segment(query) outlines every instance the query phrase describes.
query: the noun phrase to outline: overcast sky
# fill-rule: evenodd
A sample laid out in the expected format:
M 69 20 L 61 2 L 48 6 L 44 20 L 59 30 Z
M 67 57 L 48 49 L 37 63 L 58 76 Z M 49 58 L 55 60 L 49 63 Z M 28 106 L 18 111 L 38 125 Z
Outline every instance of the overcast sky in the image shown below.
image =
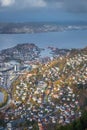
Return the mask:
M 0 0 L 0 22 L 7 22 L 5 21 L 12 22 L 16 22 L 33 21 L 87 21 L 87 0 Z

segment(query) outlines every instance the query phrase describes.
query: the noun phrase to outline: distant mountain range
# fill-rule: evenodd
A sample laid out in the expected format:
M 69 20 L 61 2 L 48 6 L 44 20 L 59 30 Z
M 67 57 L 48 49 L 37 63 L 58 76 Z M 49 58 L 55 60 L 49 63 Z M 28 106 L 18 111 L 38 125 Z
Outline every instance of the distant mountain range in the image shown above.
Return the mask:
M 49 32 L 55 32 L 59 31 L 72 30 L 87 30 L 87 25 L 86 23 L 82 24 L 78 23 L 79 24 L 75 23 L 77 24 L 73 23 L 75 24 L 71 23 L 67 24 L 60 23 L 62 24 L 58 23 L 49 23 L 51 22 L 43 23 L 38 22 L 40 23 L 35 22 L 37 23 L 0 23 L 0 34 L 13 34 L 28 33 L 34 33 Z

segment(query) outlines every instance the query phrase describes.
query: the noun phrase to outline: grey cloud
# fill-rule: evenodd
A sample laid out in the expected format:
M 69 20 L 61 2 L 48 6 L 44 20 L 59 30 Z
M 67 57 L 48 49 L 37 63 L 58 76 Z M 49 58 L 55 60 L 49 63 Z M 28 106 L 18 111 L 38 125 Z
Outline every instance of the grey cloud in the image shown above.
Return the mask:
M 57 2 L 63 2 L 65 0 L 43 0 L 46 2 L 50 2 L 48 3 L 52 2 L 54 3 Z
M 57 7 L 56 5 L 58 5 L 61 4 L 62 6 L 61 7 L 62 10 L 65 10 L 69 12 L 73 12 L 73 13 L 76 13 L 77 12 L 77 13 L 84 13 L 84 12 L 87 12 L 87 0 L 43 0 L 48 3 L 48 5 L 55 5 L 55 7 Z M 59 6 L 58 7 L 59 7 Z
M 86 12 L 87 14 L 87 0 L 0 0 L 0 4 L 1 8 L 3 6 L 7 6 L 5 7 L 9 6 L 12 7 L 13 11 L 15 9 L 31 8 L 29 9 L 33 8 L 37 8 L 41 7 L 40 8 L 44 7 L 44 8 L 46 7 L 59 9 L 63 11 L 71 12 L 76 13 L 76 12 L 78 13 L 82 13 Z
M 21 2 L 21 0 L 18 0 L 18 1 L 19 5 L 21 3 L 22 6 L 25 7 L 46 7 L 46 2 L 43 0 L 25 0 Z M 16 0 L 16 1 L 17 1 L 17 0 Z
M 22 8 L 31 7 L 45 7 L 46 6 L 46 2 L 43 0 L 23 0 L 25 1 L 19 0 L 0 0 L 0 6 L 3 7 L 7 7 L 12 6 L 10 7 L 14 6 L 18 8 Z
M 6 7 L 14 4 L 15 2 L 15 0 L 0 0 L 0 6 L 2 7 Z
M 47 4 L 48 7 L 53 8 L 62 8 L 64 6 L 62 5 L 64 0 L 44 0 Z
M 64 0 L 64 8 L 68 11 L 80 13 L 87 12 L 87 0 Z

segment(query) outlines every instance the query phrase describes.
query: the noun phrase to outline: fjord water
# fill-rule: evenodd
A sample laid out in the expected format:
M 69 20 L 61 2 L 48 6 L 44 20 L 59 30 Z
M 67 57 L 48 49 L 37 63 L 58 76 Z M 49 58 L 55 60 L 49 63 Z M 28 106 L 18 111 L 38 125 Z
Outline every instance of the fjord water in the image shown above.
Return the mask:
M 0 103 L 4 101 L 4 95 L 1 91 L 0 94 Z
M 0 50 L 12 47 L 18 44 L 27 43 L 33 43 L 40 47 L 45 48 L 49 46 L 52 46 L 60 48 L 83 48 L 87 46 L 87 30 L 73 30 L 71 31 L 54 32 L 50 32 L 42 33 L 24 34 L 0 34 Z

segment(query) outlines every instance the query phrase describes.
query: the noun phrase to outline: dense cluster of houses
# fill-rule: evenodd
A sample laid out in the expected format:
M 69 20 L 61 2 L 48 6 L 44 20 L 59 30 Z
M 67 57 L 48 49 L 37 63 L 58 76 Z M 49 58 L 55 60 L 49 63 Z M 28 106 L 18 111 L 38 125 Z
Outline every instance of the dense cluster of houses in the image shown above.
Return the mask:
M 73 81 L 75 83 L 79 84 L 83 84 L 83 85 L 87 84 L 87 55 L 83 54 L 80 54 L 76 55 L 68 60 L 67 58 L 67 62 L 66 65 L 64 69 L 64 70 L 66 74 L 68 69 L 69 71 L 69 76 Z
M 9 121 L 9 120 L 13 121 L 16 119 L 20 119 L 21 121 L 28 120 L 31 122 L 34 120 L 39 123 L 40 123 L 44 126 L 47 124 L 51 123 L 56 124 L 56 123 L 65 125 L 65 124 L 69 123 L 75 119 L 81 116 L 81 113 L 79 101 L 79 94 L 74 92 L 73 90 L 75 82 L 76 84 L 80 84 L 80 83 L 85 85 L 87 82 L 87 55 L 83 54 L 78 54 L 71 57 L 67 57 L 66 60 L 62 56 L 60 59 L 61 62 L 65 60 L 66 61 L 63 67 L 62 71 L 60 71 L 60 67 L 58 63 L 57 63 L 50 67 L 50 63 L 48 63 L 44 66 L 39 67 L 38 70 L 39 71 L 32 71 L 26 74 L 26 76 L 23 81 L 22 77 L 20 81 L 15 87 L 13 93 L 12 102 L 15 106 L 14 109 L 8 110 L 6 114 L 7 115 L 5 119 Z M 33 129 L 31 125 L 29 129 Z M 71 85 L 72 83 L 73 87 L 71 87 Z M 47 66 L 47 70 L 46 68 Z

